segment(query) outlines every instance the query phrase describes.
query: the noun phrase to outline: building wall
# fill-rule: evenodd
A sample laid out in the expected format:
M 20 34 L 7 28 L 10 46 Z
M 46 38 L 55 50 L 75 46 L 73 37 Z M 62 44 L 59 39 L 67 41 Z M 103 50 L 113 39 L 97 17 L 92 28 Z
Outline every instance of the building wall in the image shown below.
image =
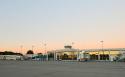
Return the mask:
M 22 60 L 23 59 L 22 56 L 14 55 L 0 55 L 0 60 Z
M 93 60 L 108 60 L 112 61 L 116 60 L 119 54 L 121 54 L 121 51 L 90 51 L 85 53 L 88 53 L 90 55 L 90 59 Z
M 90 55 L 93 54 L 104 54 L 102 53 L 106 54 L 115 55 L 120 54 L 120 51 L 103 51 L 105 52 L 101 51 L 91 51 L 86 53 L 89 53 Z
M 63 60 L 77 60 L 77 58 L 78 52 L 76 51 L 69 51 L 71 52 L 66 51 L 64 52 L 56 52 L 55 56 L 56 54 L 56 60 L 60 60 L 58 59 Z M 66 58 L 66 56 L 67 56 L 67 57 Z M 65 57 L 65 58 L 64 59 L 64 57 Z

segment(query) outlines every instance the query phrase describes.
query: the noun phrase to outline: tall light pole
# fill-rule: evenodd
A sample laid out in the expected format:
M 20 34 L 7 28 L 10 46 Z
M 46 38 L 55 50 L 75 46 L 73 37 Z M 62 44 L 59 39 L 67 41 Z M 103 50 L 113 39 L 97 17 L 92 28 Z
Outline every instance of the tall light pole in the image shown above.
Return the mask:
M 74 58 L 74 52 L 76 51 L 73 51 L 72 54 L 72 61 Z M 74 42 L 71 43 L 72 47 L 70 48 L 73 48 Z
M 100 41 L 102 45 L 101 44 L 102 47 L 103 57 L 102 57 L 104 61 L 104 49 L 103 51 L 104 43 L 103 45 L 104 41 L 102 41 L 104 40 Z
M 74 42 L 71 43 L 73 49 Z
M 34 53 L 34 45 L 32 45 L 32 49 L 31 49 Z M 33 58 L 33 53 L 32 56 Z
M 47 44 L 45 42 L 44 46 L 45 48 L 46 59 L 48 62 L 48 54 L 46 48 Z
M 34 49 L 34 45 L 32 45 L 32 52 Z
M 45 42 L 44 47 L 45 54 L 47 54 L 46 50 L 46 46 L 47 44 Z
M 21 45 L 20 48 L 20 53 L 22 53 L 23 47 L 23 45 Z

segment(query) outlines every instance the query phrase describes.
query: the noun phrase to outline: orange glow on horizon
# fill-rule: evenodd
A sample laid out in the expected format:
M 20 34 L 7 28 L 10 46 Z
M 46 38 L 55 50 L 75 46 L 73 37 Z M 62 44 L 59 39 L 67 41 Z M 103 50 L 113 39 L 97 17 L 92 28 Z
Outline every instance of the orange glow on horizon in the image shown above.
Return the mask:
M 22 49 L 22 51 L 20 47 L 15 47 L 17 46 L 13 47 L 11 46 L 9 47 L 1 47 L 0 51 L 14 51 L 14 52 L 26 54 L 27 51 L 32 49 L 30 48 L 32 47 L 25 47 L 25 45 Z M 96 49 L 101 48 L 101 44 L 77 44 L 79 45 L 74 44 L 73 47 L 73 48 L 80 49 Z M 56 45 L 50 44 L 50 45 L 46 47 L 46 51 L 49 51 L 59 49 L 63 49 L 64 47 L 65 46 L 60 44 Z M 113 43 L 109 44 L 104 44 L 104 48 L 124 48 L 124 44 L 119 44 L 121 43 L 118 44 Z M 45 51 L 45 47 L 36 46 L 38 47 L 35 46 L 33 50 L 35 54 L 36 53 L 47 53 Z

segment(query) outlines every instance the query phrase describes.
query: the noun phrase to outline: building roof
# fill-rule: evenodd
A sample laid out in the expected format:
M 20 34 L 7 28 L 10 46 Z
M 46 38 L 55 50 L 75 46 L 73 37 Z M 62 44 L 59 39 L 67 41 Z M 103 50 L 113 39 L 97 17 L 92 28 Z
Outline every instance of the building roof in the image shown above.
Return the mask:
M 82 50 L 72 48 L 72 46 L 64 46 L 64 49 L 59 49 L 50 51 L 50 52 L 54 51 L 52 52 L 71 52 L 76 51 L 80 51 Z
M 96 51 L 103 51 L 101 50 L 106 51 L 125 51 L 125 48 L 106 48 L 104 49 L 84 49 L 81 51 L 89 51 L 87 52 Z
M 57 52 L 63 52 L 68 51 L 66 52 L 78 51 L 82 51 L 78 49 L 76 49 L 70 48 L 72 49 L 68 48 L 66 48 L 64 49 L 54 50 Z
M 64 46 L 64 49 L 60 49 L 49 51 L 50 52 L 67 52 L 80 51 L 90 52 L 94 51 L 92 52 L 97 51 L 95 52 L 99 51 L 102 51 L 102 49 L 85 49 L 79 50 L 81 49 L 75 49 L 70 46 Z M 103 51 L 125 51 L 125 48 L 104 48 Z M 68 48 L 67 49 L 67 47 L 68 47 Z

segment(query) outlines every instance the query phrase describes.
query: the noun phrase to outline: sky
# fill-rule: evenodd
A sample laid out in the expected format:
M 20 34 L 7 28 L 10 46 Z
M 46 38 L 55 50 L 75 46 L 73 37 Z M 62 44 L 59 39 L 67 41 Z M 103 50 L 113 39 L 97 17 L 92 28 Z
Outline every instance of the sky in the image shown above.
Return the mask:
M 32 45 L 35 52 L 36 53 L 45 51 L 45 47 L 44 44 L 46 44 L 46 50 L 49 50 L 62 49 L 64 45 L 72 45 L 72 41 L 74 43 L 72 48 L 83 49 L 90 49 L 101 48 L 101 42 L 99 41 L 103 40 L 104 42 L 104 48 L 124 48 L 125 46 L 125 34 L 124 36 L 125 30 L 125 0 L 0 0 L 0 51 L 4 51 L 7 50 L 19 52 L 26 53 L 27 50 L 32 49 Z M 21 51 L 21 47 L 22 45 L 22 49 Z

